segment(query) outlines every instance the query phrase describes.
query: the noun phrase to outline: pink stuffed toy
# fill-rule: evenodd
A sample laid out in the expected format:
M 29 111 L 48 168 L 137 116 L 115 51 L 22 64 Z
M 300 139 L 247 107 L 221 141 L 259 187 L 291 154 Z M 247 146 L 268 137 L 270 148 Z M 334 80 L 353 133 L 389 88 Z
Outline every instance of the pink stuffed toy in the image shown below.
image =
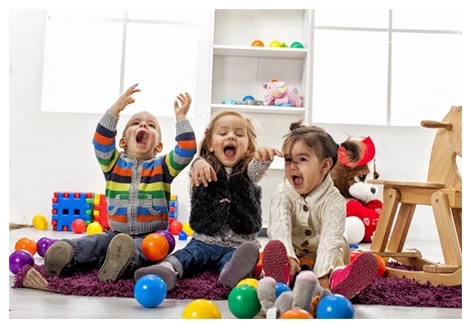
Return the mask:
M 303 97 L 298 88 L 291 86 L 285 86 L 285 82 L 281 81 L 271 81 L 273 82 L 266 83 L 262 86 L 265 88 L 264 95 L 264 106 L 274 105 L 281 106 L 290 104 L 293 107 L 303 107 Z

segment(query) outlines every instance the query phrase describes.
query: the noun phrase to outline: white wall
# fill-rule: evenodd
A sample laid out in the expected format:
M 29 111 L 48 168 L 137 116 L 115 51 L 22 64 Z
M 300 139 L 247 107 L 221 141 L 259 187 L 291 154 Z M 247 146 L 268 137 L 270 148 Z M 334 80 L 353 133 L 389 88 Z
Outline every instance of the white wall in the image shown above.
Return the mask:
M 94 156 L 91 140 L 100 115 L 45 113 L 40 111 L 43 50 L 45 18 L 43 10 L 30 10 L 28 11 L 11 11 L 10 16 L 10 151 L 9 155 L 10 185 L 9 220 L 18 223 L 30 223 L 33 216 L 41 212 L 50 217 L 51 207 L 51 198 L 54 191 L 79 191 L 104 192 L 104 179 Z M 346 134 L 356 136 L 371 136 L 377 147 L 377 168 L 383 179 L 426 181 L 429 157 L 435 131 L 421 128 L 342 125 L 322 125 L 339 142 L 346 138 Z M 411 226 L 409 238 L 434 239 L 438 238 L 434 224 L 433 214 L 430 208 L 419 206 Z M 208 46 L 207 53 L 200 57 L 201 62 L 198 80 L 198 108 L 209 108 L 210 101 L 212 49 Z M 181 219 L 186 222 L 189 210 L 188 187 L 188 168 L 177 177 L 172 187 L 172 192 L 179 195 Z M 174 143 L 174 121 L 170 119 L 161 119 L 161 125 L 166 153 Z M 202 115 L 191 121 L 199 139 L 209 117 Z M 282 173 L 274 171 L 270 174 L 264 185 L 274 186 L 278 183 Z M 288 119 L 279 121 L 279 127 L 269 129 L 286 131 L 289 124 Z M 212 36 L 209 32 L 213 21 L 208 24 L 208 31 L 204 36 L 208 44 L 212 44 Z M 266 203 L 270 196 L 269 189 L 265 189 L 264 198 Z M 273 145 L 279 146 L 282 140 L 274 140 Z M 120 132 L 124 123 L 124 118 L 118 128 Z M 114 99 L 110 99 L 110 106 Z

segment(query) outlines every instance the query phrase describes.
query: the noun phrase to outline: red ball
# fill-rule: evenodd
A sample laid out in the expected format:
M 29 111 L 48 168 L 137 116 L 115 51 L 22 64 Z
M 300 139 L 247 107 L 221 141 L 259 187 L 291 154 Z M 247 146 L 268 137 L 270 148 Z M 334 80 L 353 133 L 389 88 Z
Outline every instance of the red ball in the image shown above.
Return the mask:
M 75 219 L 72 223 L 72 229 L 74 233 L 79 234 L 83 233 L 86 229 L 87 226 L 84 220 L 80 219 Z
M 158 261 L 164 258 L 168 254 L 169 248 L 169 244 L 167 238 L 161 234 L 157 233 L 153 233 L 148 235 L 143 239 L 142 244 L 142 249 L 144 254 L 148 260 L 153 261 Z
M 376 258 L 378 265 L 378 270 L 377 274 L 380 278 L 381 277 L 385 274 L 386 270 L 386 263 L 383 258 L 379 255 L 378 254 L 374 254 L 374 255 Z
M 361 254 L 363 253 L 360 251 L 350 251 L 350 263 L 351 263 Z
M 182 230 L 182 223 L 176 220 L 175 220 L 170 223 L 169 230 L 173 235 L 178 235 Z

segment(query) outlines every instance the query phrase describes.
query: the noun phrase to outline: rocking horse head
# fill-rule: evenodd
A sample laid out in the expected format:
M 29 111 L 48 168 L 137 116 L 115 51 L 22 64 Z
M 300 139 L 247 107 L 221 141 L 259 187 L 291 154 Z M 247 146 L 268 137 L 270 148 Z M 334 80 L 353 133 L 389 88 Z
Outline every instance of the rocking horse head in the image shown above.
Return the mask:
M 428 178 L 428 182 L 439 183 L 445 184 L 446 188 L 450 188 L 458 190 L 462 190 L 462 179 L 456 163 L 456 155 L 462 157 L 462 106 L 452 106 L 449 112 L 444 118 L 442 122 L 430 121 L 422 121 L 421 126 L 428 128 L 438 128 L 433 145 L 429 167 Z

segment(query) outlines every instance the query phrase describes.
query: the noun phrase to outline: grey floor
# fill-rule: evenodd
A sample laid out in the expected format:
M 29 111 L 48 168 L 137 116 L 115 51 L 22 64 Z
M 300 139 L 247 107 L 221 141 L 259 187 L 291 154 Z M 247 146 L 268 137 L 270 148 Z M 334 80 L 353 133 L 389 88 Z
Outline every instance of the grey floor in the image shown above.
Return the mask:
M 10 319 L 19 318 L 40 318 L 44 319 L 61 318 L 127 318 L 136 319 L 140 318 L 155 319 L 163 318 L 180 319 L 185 307 L 191 300 L 166 300 L 155 309 L 147 309 L 142 307 L 132 298 L 105 298 L 99 297 L 65 296 L 47 292 L 24 288 L 16 289 L 11 288 L 14 276 L 9 271 L 9 315 Z M 438 318 L 453 319 L 462 319 L 462 309 L 430 308 L 365 305 L 355 305 L 355 318 L 360 319 L 434 319 Z M 23 236 L 37 241 L 40 237 L 67 238 L 73 238 L 81 236 L 66 232 L 43 231 L 30 228 L 9 230 L 9 254 L 13 253 L 15 242 Z M 420 250 L 425 257 L 434 261 L 443 261 L 439 242 L 416 241 L 410 240 L 406 245 Z M 221 312 L 222 319 L 235 318 L 230 312 L 226 301 L 215 301 Z M 35 264 L 43 264 L 43 259 L 35 254 Z M 177 241 L 176 249 L 181 248 L 185 245 L 187 241 Z M 262 246 L 266 244 L 267 238 L 261 237 Z M 369 245 L 361 245 L 361 248 L 367 249 Z M 263 318 L 262 312 L 255 318 Z

